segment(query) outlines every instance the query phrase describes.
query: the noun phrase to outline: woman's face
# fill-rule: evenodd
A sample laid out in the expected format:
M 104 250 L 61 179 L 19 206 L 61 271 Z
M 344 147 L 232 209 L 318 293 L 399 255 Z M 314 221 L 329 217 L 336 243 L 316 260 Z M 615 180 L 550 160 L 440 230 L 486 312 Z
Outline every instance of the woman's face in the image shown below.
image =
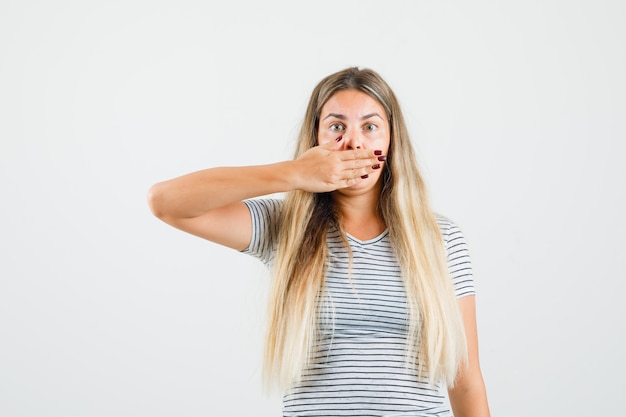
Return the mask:
M 361 149 L 370 151 L 381 150 L 383 155 L 387 155 L 390 144 L 390 128 L 386 113 L 382 105 L 368 94 L 354 89 L 340 91 L 331 96 L 323 106 L 320 115 L 318 130 L 318 145 L 324 145 L 330 143 L 337 143 L 337 150 L 346 150 Z M 359 183 L 363 186 L 375 184 L 380 176 L 382 168 L 370 174 L 368 178 Z M 338 136 L 342 136 L 341 140 L 337 142 Z

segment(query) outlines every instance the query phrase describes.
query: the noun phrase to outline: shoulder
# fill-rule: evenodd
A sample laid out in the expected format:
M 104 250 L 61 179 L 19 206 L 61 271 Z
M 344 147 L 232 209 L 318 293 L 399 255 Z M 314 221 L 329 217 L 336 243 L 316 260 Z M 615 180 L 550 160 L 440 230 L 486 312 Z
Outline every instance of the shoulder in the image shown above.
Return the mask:
M 447 258 L 449 271 L 457 298 L 475 294 L 472 265 L 470 257 L 469 250 L 462 232 L 458 225 L 453 221 L 443 216 L 435 216 L 442 234 Z
M 451 236 L 455 234 L 462 234 L 461 230 L 455 222 L 449 218 L 439 214 L 435 214 L 435 218 L 438 225 L 441 233 L 445 241 Z
M 444 243 L 446 249 L 449 253 L 455 249 L 453 248 L 458 248 L 462 247 L 465 248 L 466 244 L 465 238 L 464 234 L 459 226 L 454 221 L 447 217 L 437 214 L 436 215 L 436 221 L 439 227 Z
M 278 237 L 280 225 L 280 215 L 283 204 L 283 200 L 272 198 L 254 198 L 243 201 L 250 211 L 251 221 L 251 237 L 248 247 L 242 251 L 258 258 L 268 265 L 272 261 Z
M 253 198 L 242 201 L 252 210 L 255 209 L 267 211 L 269 210 L 276 211 L 280 211 L 283 205 L 284 200 L 276 198 Z
M 254 220 L 264 222 L 269 221 L 273 221 L 278 219 L 282 210 L 283 204 L 283 200 L 275 198 L 254 198 L 245 200 L 243 202 L 248 208 L 253 219 Z
M 435 218 L 438 225 L 442 233 L 444 233 L 448 232 L 451 228 L 456 226 L 456 224 L 449 218 L 440 214 L 435 214 Z

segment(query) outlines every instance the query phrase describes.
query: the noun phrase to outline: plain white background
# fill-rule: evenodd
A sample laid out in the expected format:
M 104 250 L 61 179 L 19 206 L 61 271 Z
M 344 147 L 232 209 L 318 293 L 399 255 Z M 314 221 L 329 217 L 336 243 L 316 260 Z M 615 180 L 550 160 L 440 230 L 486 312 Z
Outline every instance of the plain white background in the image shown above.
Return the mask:
M 622 1 L 320 1 L 303 3 L 288 1 L 67 1 L 2 0 L 0 14 L 0 417 L 279 416 L 280 398 L 263 396 L 260 383 L 261 343 L 267 274 L 260 262 L 170 228 L 151 216 L 144 198 L 151 183 L 205 167 L 267 163 L 289 158 L 311 88 L 326 74 L 354 65 L 373 68 L 386 78 L 401 100 L 436 210 L 454 219 L 466 233 L 475 266 L 482 365 L 494 417 L 625 415 L 624 392 L 626 241 L 626 170 L 624 162 L 626 99 L 626 7 Z

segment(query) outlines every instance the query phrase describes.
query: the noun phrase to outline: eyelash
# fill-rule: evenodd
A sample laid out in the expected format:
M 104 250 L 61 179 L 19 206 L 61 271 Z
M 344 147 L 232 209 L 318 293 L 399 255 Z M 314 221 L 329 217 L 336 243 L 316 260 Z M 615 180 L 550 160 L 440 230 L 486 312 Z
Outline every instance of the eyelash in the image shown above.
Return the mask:
M 371 123 L 369 123 L 365 125 L 366 130 L 373 131 L 377 129 L 378 128 L 375 124 Z
M 334 123 L 330 125 L 330 130 L 334 132 L 341 130 L 345 130 L 345 126 L 341 123 Z M 373 123 L 366 123 L 368 124 L 364 125 L 365 130 L 372 131 L 376 130 L 379 127 Z

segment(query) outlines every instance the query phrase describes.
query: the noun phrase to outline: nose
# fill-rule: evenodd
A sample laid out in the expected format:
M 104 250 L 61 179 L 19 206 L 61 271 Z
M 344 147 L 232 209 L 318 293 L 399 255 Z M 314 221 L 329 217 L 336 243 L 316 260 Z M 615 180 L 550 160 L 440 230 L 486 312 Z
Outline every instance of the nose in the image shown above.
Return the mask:
M 343 138 L 343 146 L 345 150 L 349 150 L 362 149 L 362 139 L 359 134 L 359 133 L 351 129 L 347 129 L 344 133 Z

